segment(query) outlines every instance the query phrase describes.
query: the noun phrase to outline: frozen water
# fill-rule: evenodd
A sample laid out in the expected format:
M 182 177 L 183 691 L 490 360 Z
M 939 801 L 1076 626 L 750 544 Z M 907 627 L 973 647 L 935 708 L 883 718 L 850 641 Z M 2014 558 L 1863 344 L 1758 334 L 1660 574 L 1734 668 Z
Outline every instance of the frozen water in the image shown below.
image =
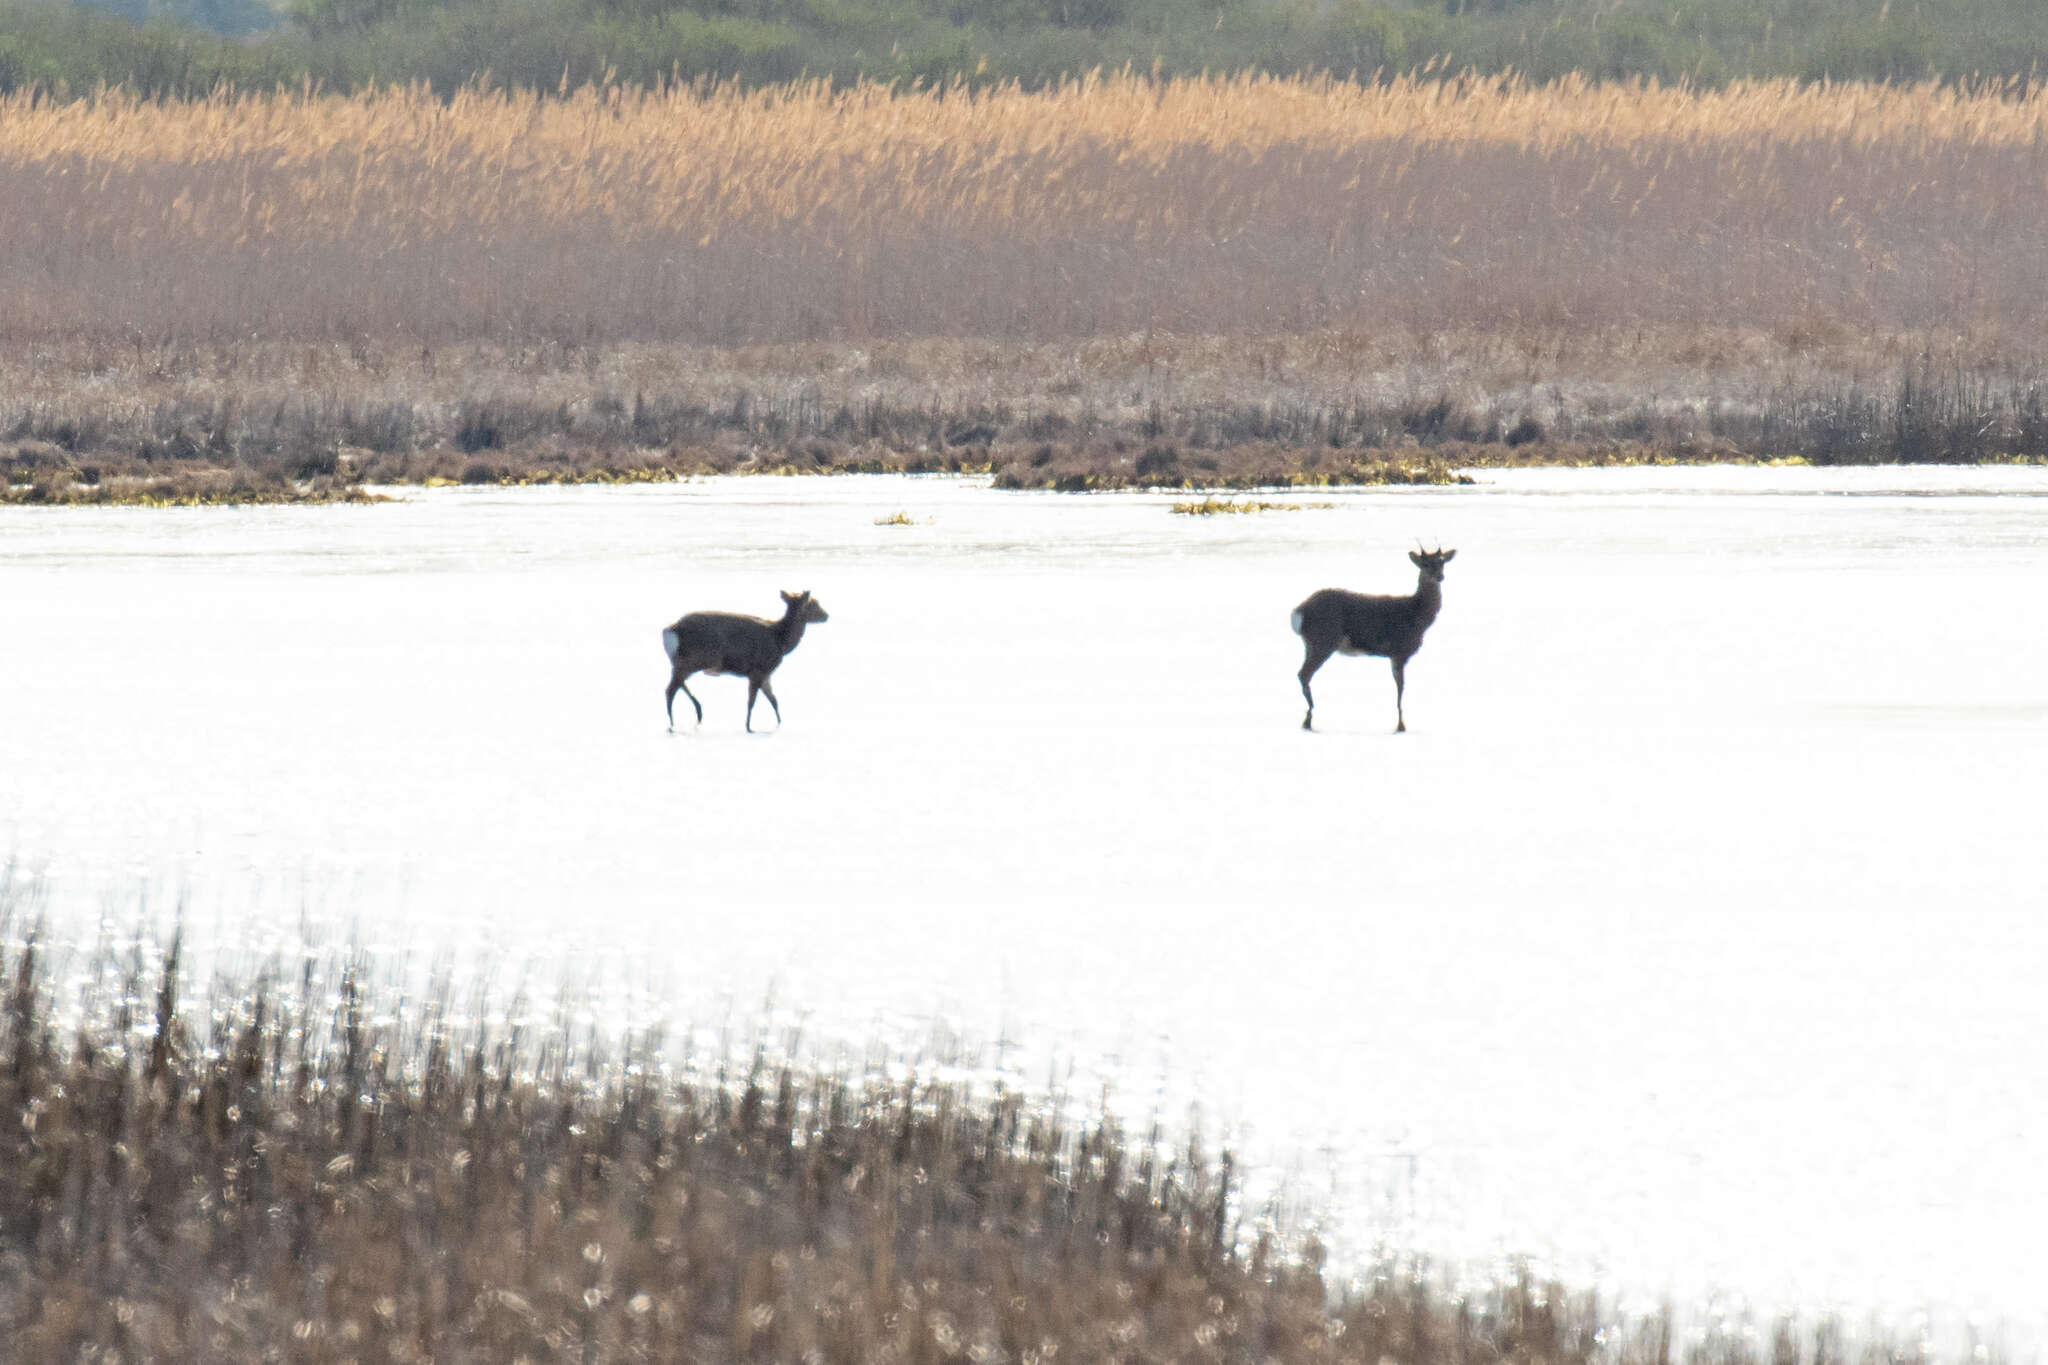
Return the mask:
M 1713 469 L 1490 474 L 1478 488 L 1280 495 L 1334 507 L 1254 516 L 1172 517 L 1165 497 L 1021 495 L 943 479 L 719 480 L 634 489 L 436 490 L 364 509 L 0 510 L 0 846 L 43 874 L 51 916 L 86 924 L 182 893 L 202 934 L 252 941 L 301 914 L 341 935 L 652 980 L 680 1014 L 774 998 L 807 1011 L 814 1037 L 951 1026 L 1101 1065 L 1143 1104 L 1201 1103 L 1206 1123 L 1331 1194 L 1343 1243 L 1383 1236 L 1458 1256 L 1529 1251 L 1571 1273 L 1643 1289 L 2004 1324 L 2009 1343 L 2041 1340 L 2048 1218 L 2048 945 L 2040 789 L 2048 763 L 2048 469 L 1838 471 Z M 1318 586 L 1407 592 L 1416 539 L 1456 547 L 1441 617 L 1409 671 L 1410 733 L 1397 737 L 1385 661 L 1335 658 L 1317 678 L 1319 734 L 1302 734 L 1290 608 Z M 831 612 L 776 675 L 787 727 L 743 735 L 744 681 L 699 678 L 702 730 L 665 732 L 661 628 L 686 609 L 774 612 L 777 588 L 811 588 Z

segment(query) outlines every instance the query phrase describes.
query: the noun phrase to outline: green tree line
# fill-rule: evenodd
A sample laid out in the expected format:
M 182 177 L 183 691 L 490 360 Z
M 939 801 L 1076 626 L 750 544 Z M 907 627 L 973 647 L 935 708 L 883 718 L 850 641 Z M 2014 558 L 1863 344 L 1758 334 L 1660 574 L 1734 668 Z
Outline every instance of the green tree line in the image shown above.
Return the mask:
M 708 77 L 763 84 L 800 77 L 1045 82 L 1099 67 L 1190 73 L 1205 71 L 1328 72 L 1342 77 L 1440 70 L 1517 71 L 1541 81 L 1570 73 L 1716 86 L 1736 79 L 2001 81 L 2030 85 L 2048 71 L 2048 5 L 2038 0 L 104 0 L 93 8 L 61 0 L 0 0 L 0 93 L 32 86 L 60 95 L 117 83 L 151 96 L 201 95 L 223 83 L 247 90 L 314 83 L 334 91 L 421 80 L 444 92 L 470 82 L 543 89 L 601 81 L 643 82 Z

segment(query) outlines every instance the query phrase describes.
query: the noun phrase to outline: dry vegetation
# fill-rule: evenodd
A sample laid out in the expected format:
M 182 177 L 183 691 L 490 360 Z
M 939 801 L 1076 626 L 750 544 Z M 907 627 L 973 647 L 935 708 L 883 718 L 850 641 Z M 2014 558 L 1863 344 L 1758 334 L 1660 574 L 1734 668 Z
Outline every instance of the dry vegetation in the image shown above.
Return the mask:
M 1252 77 L 1163 81 L 1100 77 L 1050 90 L 590 89 L 555 97 L 500 93 L 229 96 L 157 104 L 114 91 L 68 103 L 22 94 L 0 100 L 0 449 L 12 453 L 9 497 L 61 501 L 125 476 L 177 493 L 177 471 L 211 465 L 308 496 L 365 479 L 647 478 L 710 470 L 968 469 L 1023 487 L 1222 486 L 1439 477 L 1457 462 L 1801 457 L 1822 460 L 2033 458 L 2048 446 L 2048 92 L 1742 83 L 1719 91 L 1505 80 L 1357 84 Z
M 445 104 L 423 91 L 147 103 L 115 91 L 66 104 L 19 94 L 0 104 L 0 239 L 7 242 L 0 338 L 235 342 L 247 337 L 608 340 L 668 339 L 710 344 L 950 334 L 1033 340 L 1158 330 L 1189 334 L 1300 331 L 1335 325 L 1452 329 L 1535 325 L 1908 328 L 1997 326 L 2037 334 L 2048 310 L 2048 89 L 2022 98 L 1933 87 L 1738 85 L 1721 92 L 1490 80 L 1379 85 L 1246 77 L 1228 80 L 1095 79 L 1043 93 L 832 89 L 587 90 L 562 98 L 471 92 Z
M 1334 504 L 1326 502 L 1276 502 L 1260 500 L 1235 501 L 1227 499 L 1218 499 L 1212 496 L 1197 500 L 1172 503 L 1168 509 L 1171 514 L 1197 516 L 1254 514 L 1271 511 L 1295 511 L 1331 508 Z
M 965 1082 L 893 1078 L 884 1067 L 832 1076 L 760 1050 L 733 1075 L 650 1034 L 609 1048 L 561 1022 L 520 1033 L 453 1006 L 446 986 L 419 999 L 377 989 L 358 961 L 317 954 L 241 981 L 218 978 L 198 1008 L 185 995 L 176 945 L 107 942 L 57 971 L 33 935 L 0 939 L 0 1112 L 21 1117 L 0 1127 L 0 1332 L 10 1360 L 407 1361 L 1163 1361 L 1460 1365 L 1505 1359 L 1532 1365 L 1905 1365 L 1922 1353 L 1873 1342 L 1852 1355 L 1831 1326 L 1811 1334 L 1731 1320 L 1677 1342 L 1668 1316 L 1618 1320 L 1592 1300 L 1525 1277 L 1461 1293 L 1391 1261 L 1355 1280 L 1326 1279 L 1313 1242 L 1246 1231 L 1228 1158 Z
M 714 348 L 637 342 L 419 347 L 269 342 L 135 346 L 35 343 L 0 349 L 0 500 L 23 502 L 276 499 L 357 496 L 364 483 L 637 481 L 713 473 L 974 472 L 1014 488 L 1219 488 L 1452 481 L 1462 466 L 1793 458 L 1823 462 L 2038 459 L 2048 455 L 2048 380 L 1991 346 L 1950 339 L 1938 357 L 1919 339 L 1810 339 L 1716 330 L 1604 333 L 1528 327 L 1505 333 L 1320 332 L 1302 335 L 1193 337 L 1158 333 L 1047 344 L 931 339 Z

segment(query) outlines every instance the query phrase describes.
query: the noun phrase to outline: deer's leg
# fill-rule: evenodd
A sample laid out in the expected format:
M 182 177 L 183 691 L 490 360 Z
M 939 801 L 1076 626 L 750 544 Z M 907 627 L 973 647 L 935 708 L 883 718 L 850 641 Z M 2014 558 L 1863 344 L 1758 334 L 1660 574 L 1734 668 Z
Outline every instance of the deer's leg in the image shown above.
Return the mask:
M 779 703 L 775 695 L 769 678 L 763 677 L 759 684 L 760 690 L 770 702 L 779 728 L 782 722 L 779 709 Z
M 1301 690 L 1307 703 L 1307 710 L 1301 727 L 1311 731 L 1314 703 L 1309 681 L 1334 651 L 1334 647 L 1312 643 L 1308 646 L 1304 664 L 1298 674 Z
M 1392 661 L 1392 670 L 1397 688 L 1397 733 L 1405 733 L 1405 719 L 1403 713 L 1403 696 L 1405 688 L 1405 659 L 1395 657 Z
M 746 716 L 746 731 L 752 734 L 751 723 L 751 714 L 762 685 L 761 681 L 750 677 Z
M 685 679 L 687 675 L 682 669 L 676 669 L 666 692 L 665 702 L 670 728 L 673 729 L 673 697 L 680 690 L 690 701 L 696 713 L 697 722 L 701 724 L 701 706 L 686 685 Z

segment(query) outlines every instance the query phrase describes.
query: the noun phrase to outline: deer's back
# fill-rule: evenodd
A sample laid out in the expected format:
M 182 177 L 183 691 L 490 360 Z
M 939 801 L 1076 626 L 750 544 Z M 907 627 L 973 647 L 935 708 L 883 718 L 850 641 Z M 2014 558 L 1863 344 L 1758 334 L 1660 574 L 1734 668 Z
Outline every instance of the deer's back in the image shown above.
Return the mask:
M 1436 612 L 1439 601 L 1425 597 L 1372 595 L 1331 588 L 1312 593 L 1297 609 L 1298 629 L 1305 640 L 1325 643 L 1343 653 L 1403 657 L 1414 654 Z
M 675 659 L 703 672 L 749 673 L 772 667 L 780 658 L 776 624 L 761 618 L 733 613 L 708 611 L 686 614 L 672 628 L 676 635 Z

